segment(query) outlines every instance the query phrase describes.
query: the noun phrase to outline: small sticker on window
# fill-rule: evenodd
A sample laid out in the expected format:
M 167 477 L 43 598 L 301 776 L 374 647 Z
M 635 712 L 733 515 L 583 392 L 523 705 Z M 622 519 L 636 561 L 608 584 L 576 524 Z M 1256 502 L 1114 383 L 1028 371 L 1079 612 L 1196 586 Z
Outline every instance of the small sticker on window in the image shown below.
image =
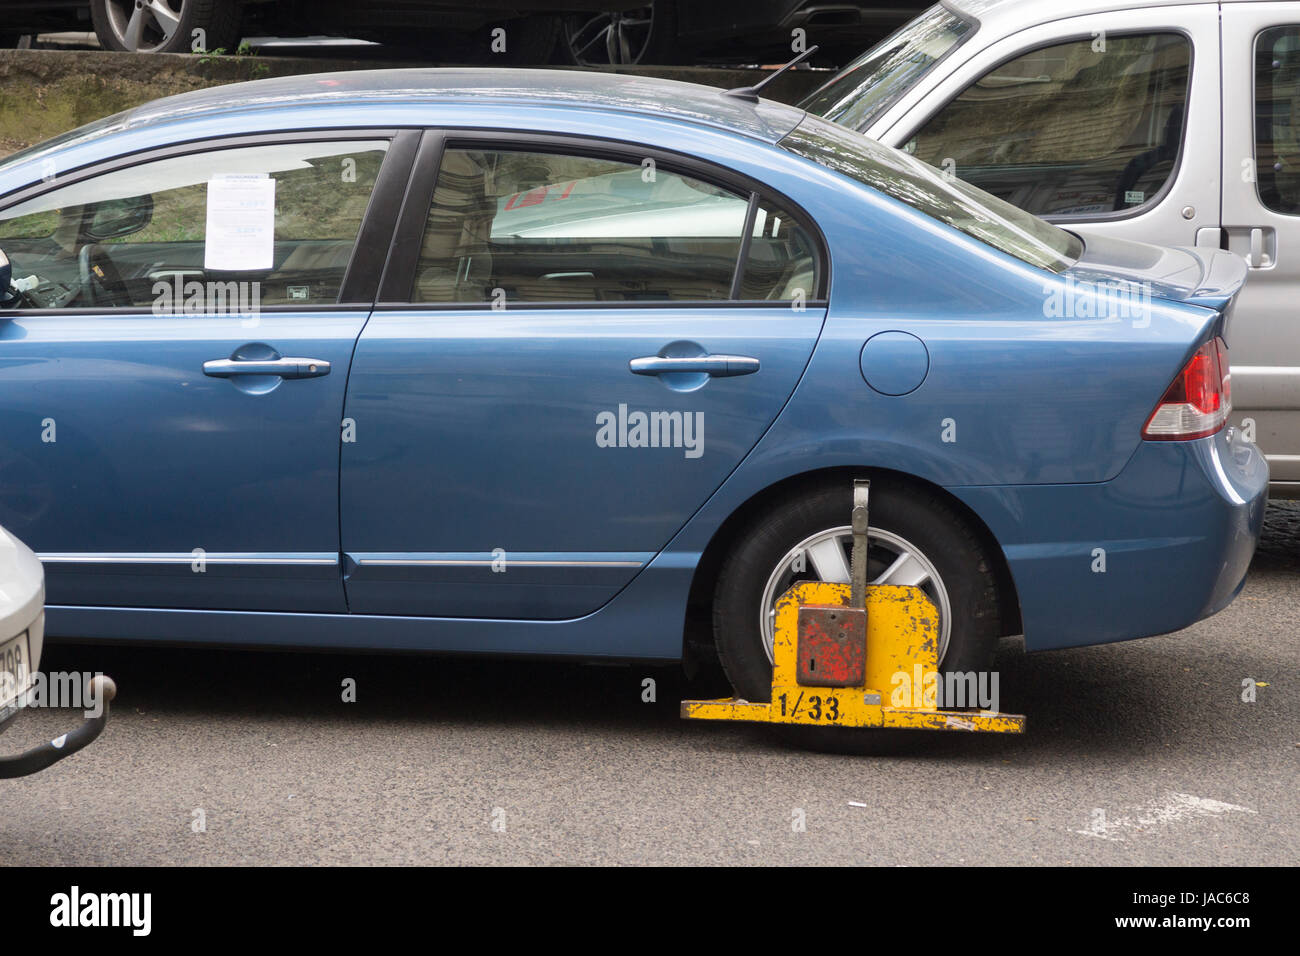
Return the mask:
M 1142 204 L 1145 200 L 1145 192 L 1140 190 L 1130 190 L 1125 192 L 1125 202 L 1130 205 Z
M 306 300 L 310 298 L 310 288 L 307 286 L 287 286 L 287 297 L 291 300 Z

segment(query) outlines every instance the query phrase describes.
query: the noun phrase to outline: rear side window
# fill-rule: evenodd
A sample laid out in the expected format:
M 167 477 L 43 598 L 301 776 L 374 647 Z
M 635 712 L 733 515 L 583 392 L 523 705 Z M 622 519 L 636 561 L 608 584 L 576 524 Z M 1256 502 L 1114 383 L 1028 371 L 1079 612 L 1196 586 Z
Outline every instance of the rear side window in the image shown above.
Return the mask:
M 729 300 L 737 290 L 742 299 L 782 301 L 797 297 L 812 298 L 817 278 L 815 247 L 806 231 L 778 208 L 765 202 L 757 211 L 739 290 L 735 287 L 751 198 L 707 182 L 655 166 L 602 158 L 520 150 L 449 148 L 444 153 L 424 234 L 411 299 L 421 303 L 658 302 Z
M 816 245 L 808 231 L 781 208 L 764 200 L 758 204 L 739 296 L 742 300 L 801 301 L 817 298 L 818 278 Z
M 1173 176 L 1181 153 L 1191 67 L 1190 40 L 1176 32 L 1138 35 L 1104 35 L 1036 49 L 1000 65 L 975 82 L 930 119 L 904 148 L 920 159 L 1040 217 L 1125 213 L 1153 202 Z
M 1260 201 L 1269 209 L 1285 214 L 1300 215 L 1300 26 L 1293 25 L 1267 30 L 1260 34 L 1256 46 L 1255 87 L 1256 93 L 1256 179 Z

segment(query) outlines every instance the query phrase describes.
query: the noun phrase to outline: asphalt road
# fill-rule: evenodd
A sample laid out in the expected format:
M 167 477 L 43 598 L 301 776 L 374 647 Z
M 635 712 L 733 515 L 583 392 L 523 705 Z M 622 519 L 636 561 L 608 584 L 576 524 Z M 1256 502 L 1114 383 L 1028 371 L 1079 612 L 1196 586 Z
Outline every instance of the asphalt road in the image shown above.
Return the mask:
M 31 864 L 402 864 L 406 863 L 825 864 L 1294 864 L 1300 857 L 1299 724 L 1300 503 L 1272 507 L 1266 535 L 1244 592 L 1228 610 L 1179 634 L 1109 646 L 1027 655 L 1008 640 L 999 655 L 1003 709 L 1027 713 L 1030 731 L 1021 738 L 950 736 L 920 739 L 910 752 L 874 757 L 844 757 L 796 750 L 750 727 L 685 724 L 675 716 L 685 683 L 675 669 L 378 656 L 322 655 L 62 645 L 48 649 L 45 670 L 101 670 L 116 677 L 122 690 L 107 731 L 93 746 L 35 777 L 1 783 L 0 862 Z M 72 711 L 27 712 L 0 740 L 9 754 L 72 727 Z M 1241 701 L 1243 679 L 1260 681 L 1253 704 Z M 642 702 L 642 680 L 656 680 L 657 702 Z M 356 680 L 356 703 L 340 700 L 346 678 Z

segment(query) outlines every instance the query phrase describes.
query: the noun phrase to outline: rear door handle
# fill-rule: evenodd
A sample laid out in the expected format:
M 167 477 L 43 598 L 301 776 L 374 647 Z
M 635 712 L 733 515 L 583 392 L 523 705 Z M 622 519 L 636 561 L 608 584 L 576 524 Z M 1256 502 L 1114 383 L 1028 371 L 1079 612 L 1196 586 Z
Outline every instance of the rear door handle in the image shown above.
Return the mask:
M 328 361 L 310 358 L 292 357 L 283 357 L 278 359 L 264 360 L 243 360 L 223 359 L 206 361 L 203 366 L 204 374 L 213 377 L 228 378 L 244 375 L 274 375 L 288 379 L 317 377 L 329 374 L 331 365 Z
M 636 375 L 656 375 L 675 372 L 706 373 L 714 377 L 726 377 L 750 374 L 759 371 L 761 362 L 756 358 L 738 355 L 713 354 L 701 356 L 677 357 L 647 356 L 630 360 L 629 368 Z

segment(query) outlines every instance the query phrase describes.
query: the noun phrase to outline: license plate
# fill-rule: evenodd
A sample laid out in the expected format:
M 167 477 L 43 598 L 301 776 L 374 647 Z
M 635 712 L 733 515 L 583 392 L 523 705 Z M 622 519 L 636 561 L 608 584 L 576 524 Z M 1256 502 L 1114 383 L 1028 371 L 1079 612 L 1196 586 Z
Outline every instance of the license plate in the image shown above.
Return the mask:
M 18 697 L 27 690 L 31 679 L 29 636 L 27 630 L 0 645 L 0 715 L 5 715 L 15 704 Z

